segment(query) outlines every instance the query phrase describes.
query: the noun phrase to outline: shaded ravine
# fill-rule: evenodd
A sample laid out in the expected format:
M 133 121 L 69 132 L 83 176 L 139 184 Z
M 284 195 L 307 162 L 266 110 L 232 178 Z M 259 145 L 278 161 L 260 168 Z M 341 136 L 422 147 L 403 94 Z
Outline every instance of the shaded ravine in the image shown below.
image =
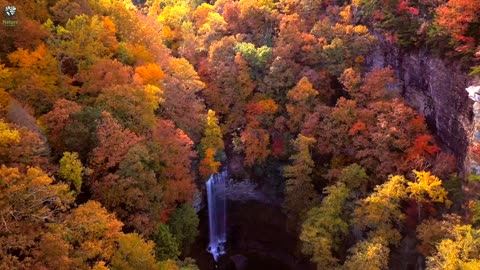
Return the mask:
M 220 257 L 217 263 L 213 261 L 213 256 L 206 251 L 209 244 L 209 235 L 208 212 L 206 206 L 199 212 L 200 222 L 200 235 L 188 255 L 196 260 L 200 270 L 216 269 L 235 270 L 255 270 L 266 269 L 289 270 L 304 270 L 313 269 L 309 259 L 301 255 L 297 246 L 298 242 L 297 235 L 287 230 L 286 217 L 277 201 L 264 192 L 265 188 L 259 188 L 253 181 L 244 180 L 236 182 L 230 179 L 228 183 L 227 194 L 227 235 L 226 254 Z

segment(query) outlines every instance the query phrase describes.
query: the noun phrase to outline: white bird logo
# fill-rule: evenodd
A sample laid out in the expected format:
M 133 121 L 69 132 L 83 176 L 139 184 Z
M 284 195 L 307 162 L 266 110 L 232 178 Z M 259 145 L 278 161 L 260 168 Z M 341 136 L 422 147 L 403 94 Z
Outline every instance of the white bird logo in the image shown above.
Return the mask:
M 14 6 L 8 6 L 6 7 L 5 8 L 5 12 L 7 16 L 11 17 L 15 15 L 16 13 L 16 7 Z

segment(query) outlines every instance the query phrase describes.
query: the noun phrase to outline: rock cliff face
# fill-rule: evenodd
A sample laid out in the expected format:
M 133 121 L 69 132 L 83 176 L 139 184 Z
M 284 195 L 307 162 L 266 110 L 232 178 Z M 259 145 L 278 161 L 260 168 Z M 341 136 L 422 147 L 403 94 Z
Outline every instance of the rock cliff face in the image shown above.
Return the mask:
M 465 175 L 465 168 L 469 166 L 465 162 L 470 139 L 473 129 L 473 101 L 468 98 L 468 93 L 464 90 L 472 83 L 472 79 L 457 63 L 441 59 L 426 52 L 419 51 L 415 52 L 403 52 L 398 48 L 380 38 L 377 47 L 367 59 L 370 68 L 390 66 L 395 70 L 398 80 L 398 87 L 401 94 L 408 104 L 424 115 L 429 127 L 436 137 L 442 149 L 454 155 L 458 160 L 461 173 Z
M 477 167 L 470 157 L 469 146 L 473 144 L 475 131 L 480 128 L 480 117 L 475 117 L 474 108 L 479 107 L 469 97 L 466 88 L 475 83 L 473 78 L 468 75 L 457 62 L 441 59 L 424 51 L 406 52 L 378 37 L 379 41 L 375 49 L 367 59 L 367 63 L 370 68 L 390 66 L 394 69 L 399 83 L 395 86 L 407 103 L 425 116 L 428 126 L 436 138 L 443 151 L 454 155 L 457 159 L 461 177 L 466 176 Z M 415 251 L 416 239 L 411 236 L 407 236 L 398 248 L 393 251 L 390 268 L 395 270 L 418 269 L 424 269 L 424 258 Z

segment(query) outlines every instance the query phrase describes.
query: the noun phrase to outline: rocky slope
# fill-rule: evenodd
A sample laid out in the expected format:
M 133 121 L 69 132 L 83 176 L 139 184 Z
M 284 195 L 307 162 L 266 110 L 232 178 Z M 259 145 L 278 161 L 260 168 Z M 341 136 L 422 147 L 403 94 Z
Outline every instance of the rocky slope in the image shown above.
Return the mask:
M 367 58 L 370 68 L 390 66 L 395 70 L 398 80 L 398 89 L 408 104 L 413 107 L 424 115 L 431 130 L 435 134 L 442 149 L 454 155 L 459 162 L 459 169 L 464 176 L 469 166 L 466 160 L 470 138 L 474 128 L 473 103 L 465 89 L 473 83 L 473 78 L 466 73 L 457 62 L 441 59 L 425 51 L 405 52 L 386 41 L 379 38 L 378 44 L 371 55 Z

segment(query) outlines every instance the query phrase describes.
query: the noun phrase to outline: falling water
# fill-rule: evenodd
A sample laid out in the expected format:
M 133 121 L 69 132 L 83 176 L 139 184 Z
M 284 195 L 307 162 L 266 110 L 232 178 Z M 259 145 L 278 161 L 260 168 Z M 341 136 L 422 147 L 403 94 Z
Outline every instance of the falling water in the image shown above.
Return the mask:
M 216 174 L 212 174 L 210 178 L 206 183 L 208 203 L 209 225 L 209 237 L 210 235 L 208 250 L 213 256 L 216 262 L 221 255 L 225 254 L 226 234 L 226 202 L 225 197 L 227 177 L 226 171 Z

